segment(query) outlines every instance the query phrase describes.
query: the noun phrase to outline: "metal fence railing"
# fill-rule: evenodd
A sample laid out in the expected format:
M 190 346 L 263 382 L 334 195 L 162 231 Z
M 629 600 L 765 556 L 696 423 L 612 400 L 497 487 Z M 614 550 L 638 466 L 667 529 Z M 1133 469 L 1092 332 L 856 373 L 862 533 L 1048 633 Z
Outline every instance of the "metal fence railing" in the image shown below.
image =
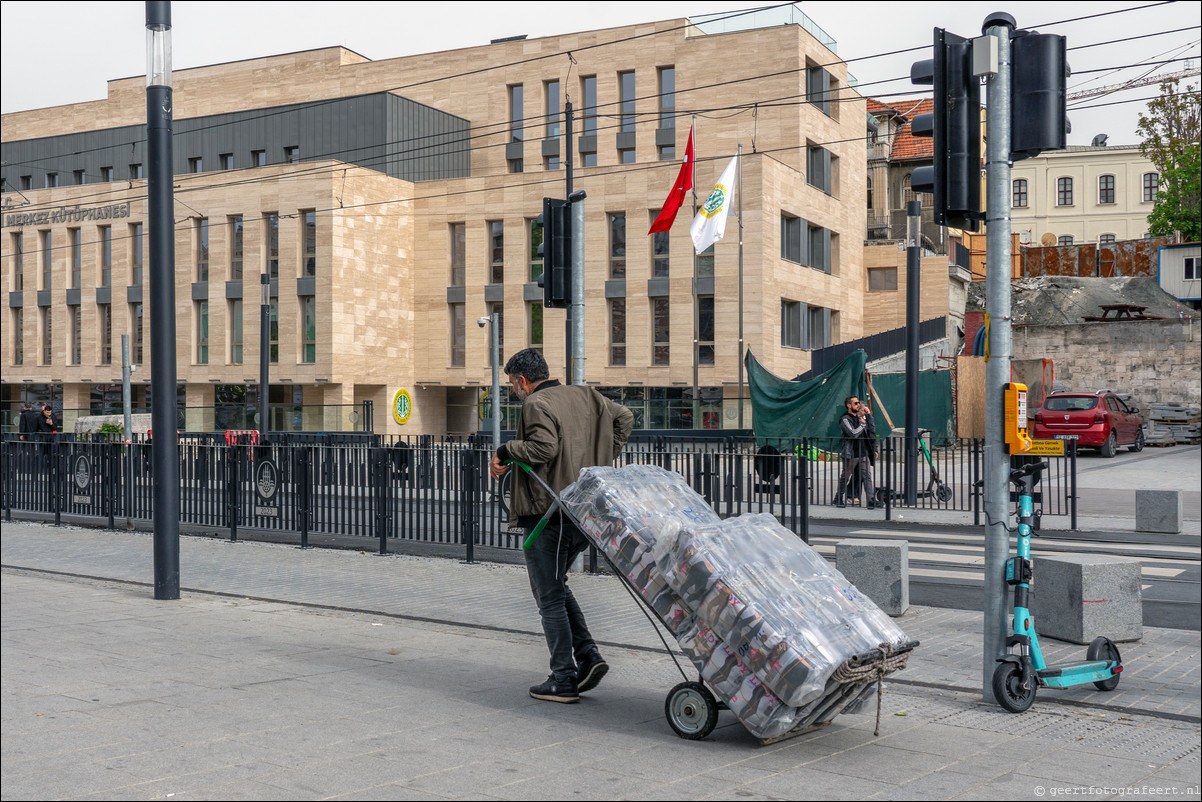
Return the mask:
M 521 539 L 507 531 L 507 483 L 493 481 L 487 472 L 492 447 L 482 438 L 386 437 L 284 439 L 266 443 L 183 436 L 180 445 L 180 523 L 226 531 L 235 540 L 241 528 L 295 534 L 305 546 L 311 533 L 377 539 L 382 553 L 393 539 L 462 546 L 471 560 L 474 547 L 518 549 Z M 695 439 L 660 437 L 628 444 L 618 464 L 650 463 L 678 473 L 724 517 L 768 512 L 806 540 L 813 510 L 833 504 L 843 466 L 838 439 L 804 438 L 758 444 L 750 438 Z M 152 441 L 45 435 L 21 441 L 6 435 L 0 445 L 3 468 L 2 502 L 8 520 L 17 511 L 82 521 L 147 521 L 153 519 Z M 915 507 L 970 512 L 980 524 L 982 444 L 969 440 L 932 450 L 918 465 Z M 1071 528 L 1076 528 L 1076 450 L 1071 448 L 1065 457 L 1052 457 L 1035 507 L 1045 514 L 1071 516 Z M 905 501 L 903 456 L 896 440 L 884 440 L 872 473 L 886 519 Z M 274 492 L 268 505 L 261 492 L 268 484 Z M 267 463 L 269 480 L 259 473 Z

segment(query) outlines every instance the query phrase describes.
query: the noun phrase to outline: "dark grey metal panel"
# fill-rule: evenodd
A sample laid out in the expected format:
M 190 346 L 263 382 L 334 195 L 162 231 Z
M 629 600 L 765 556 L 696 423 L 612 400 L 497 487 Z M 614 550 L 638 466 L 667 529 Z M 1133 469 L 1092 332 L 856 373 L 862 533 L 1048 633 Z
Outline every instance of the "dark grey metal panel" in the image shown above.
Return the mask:
M 535 283 L 525 283 L 523 286 L 523 302 L 542 302 L 544 299 L 544 289 Z
M 714 295 L 715 282 L 714 277 L 710 276 L 698 277 L 696 280 L 696 294 L 708 296 Z
M 542 157 L 558 157 L 560 154 L 560 138 L 554 138 L 552 139 L 544 139 L 542 142 Z
M 662 128 L 656 129 L 655 140 L 656 147 L 674 147 L 676 143 L 676 128 Z
M 9 292 L 9 304 L 10 308 L 21 308 L 23 305 L 23 292 Z
M 670 296 L 670 281 L 666 278 L 653 278 L 648 280 L 647 287 L 647 294 L 649 298 L 662 297 Z
M 616 136 L 616 149 L 623 150 L 632 149 L 636 147 L 636 132 L 619 132 Z
M 200 282 L 191 284 L 191 296 L 193 301 L 208 301 L 208 282 Z
M 505 155 L 507 160 L 522 159 L 524 155 L 524 142 L 511 142 L 506 144 L 506 151 Z
M 447 304 L 460 304 L 465 303 L 465 288 L 462 284 L 455 286 L 451 286 L 447 288 Z
M 626 298 L 626 284 L 625 279 L 618 279 L 616 280 L 607 280 L 605 283 L 605 298 Z
M 95 291 L 95 302 L 100 305 L 106 305 L 111 304 L 111 287 L 98 287 Z
M 66 305 L 81 305 L 81 290 L 77 288 L 75 289 L 66 289 Z
M 49 290 L 39 290 L 37 293 L 37 305 L 40 307 L 48 307 L 52 305 L 52 292 Z
M 277 278 L 275 279 L 271 279 L 269 287 L 269 297 L 278 298 L 279 294 L 279 279 Z
M 504 284 L 487 284 L 484 289 L 484 298 L 486 303 L 502 303 L 504 300 Z
M 132 304 L 142 303 L 143 294 L 142 291 L 142 285 L 127 286 L 127 303 Z
M 597 152 L 597 135 L 585 135 L 578 138 L 579 153 L 593 153 Z
M 225 284 L 225 296 L 227 300 L 243 299 L 243 282 L 239 280 L 237 281 L 227 281 Z
M 297 287 L 296 294 L 302 297 L 315 296 L 315 277 L 310 276 L 308 277 L 302 277 L 297 279 Z

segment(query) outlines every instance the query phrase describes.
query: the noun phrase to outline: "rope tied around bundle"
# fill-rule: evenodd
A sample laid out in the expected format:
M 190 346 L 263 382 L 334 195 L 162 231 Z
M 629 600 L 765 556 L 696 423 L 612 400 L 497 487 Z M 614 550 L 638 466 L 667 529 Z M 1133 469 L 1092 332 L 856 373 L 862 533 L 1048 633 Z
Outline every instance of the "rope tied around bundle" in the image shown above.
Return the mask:
M 895 654 L 891 643 L 882 643 L 878 645 L 879 656 L 871 660 L 861 663 L 852 664 L 852 660 L 847 660 L 838 667 L 832 675 L 832 680 L 842 684 L 859 684 L 866 685 L 874 681 L 877 685 L 877 712 L 874 736 L 879 736 L 881 711 L 882 681 L 886 675 L 905 668 L 908 662 L 910 650 Z

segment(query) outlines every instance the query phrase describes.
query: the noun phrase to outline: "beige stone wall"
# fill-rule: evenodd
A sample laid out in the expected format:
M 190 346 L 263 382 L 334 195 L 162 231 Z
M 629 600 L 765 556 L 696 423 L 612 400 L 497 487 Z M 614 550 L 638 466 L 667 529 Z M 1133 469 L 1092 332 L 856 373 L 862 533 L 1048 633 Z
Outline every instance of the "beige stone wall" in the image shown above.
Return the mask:
M 906 248 L 901 243 L 864 246 L 864 265 L 865 271 L 863 305 L 864 323 L 863 332 L 865 336 L 906 326 L 906 301 L 908 289 Z M 947 256 L 927 256 L 921 260 L 920 321 L 949 315 L 949 272 Z M 897 271 L 897 289 L 886 291 L 868 290 L 868 269 L 895 267 Z

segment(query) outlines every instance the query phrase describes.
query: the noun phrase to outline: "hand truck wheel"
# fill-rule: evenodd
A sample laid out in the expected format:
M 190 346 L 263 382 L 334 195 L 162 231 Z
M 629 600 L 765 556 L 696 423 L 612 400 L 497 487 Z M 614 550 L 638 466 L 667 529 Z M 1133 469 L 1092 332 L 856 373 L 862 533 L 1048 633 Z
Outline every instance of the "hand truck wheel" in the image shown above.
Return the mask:
M 716 726 L 718 715 L 718 704 L 709 690 L 699 682 L 688 681 L 679 684 L 670 691 L 665 702 L 665 714 L 669 724 L 679 737 L 690 740 L 699 740 L 709 735 Z

